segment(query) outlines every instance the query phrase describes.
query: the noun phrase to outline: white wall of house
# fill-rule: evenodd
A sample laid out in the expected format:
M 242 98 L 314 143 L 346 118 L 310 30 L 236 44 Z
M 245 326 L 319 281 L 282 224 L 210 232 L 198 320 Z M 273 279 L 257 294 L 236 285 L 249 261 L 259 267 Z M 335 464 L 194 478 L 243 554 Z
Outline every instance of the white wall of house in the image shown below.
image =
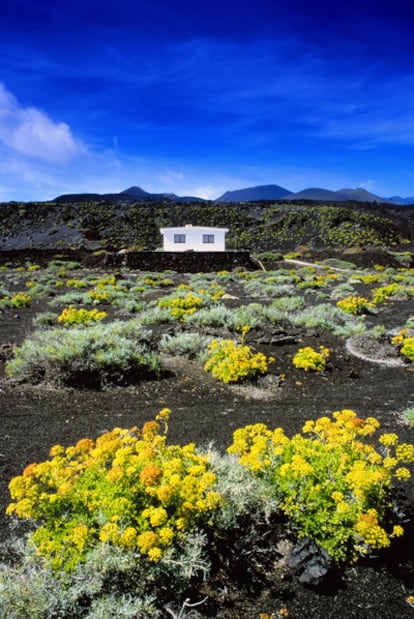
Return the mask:
M 225 235 L 229 229 L 204 226 L 193 226 L 189 224 L 181 227 L 161 228 L 160 231 L 163 236 L 163 249 L 166 251 L 225 251 Z

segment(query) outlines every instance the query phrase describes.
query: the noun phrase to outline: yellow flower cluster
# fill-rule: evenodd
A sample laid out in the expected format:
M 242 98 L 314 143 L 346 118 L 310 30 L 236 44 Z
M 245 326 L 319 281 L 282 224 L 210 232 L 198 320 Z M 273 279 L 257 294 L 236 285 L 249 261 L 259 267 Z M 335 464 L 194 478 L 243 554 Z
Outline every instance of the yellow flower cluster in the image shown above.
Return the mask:
M 394 526 L 391 533 L 387 534 L 383 527 L 380 526 L 378 518 L 378 512 L 374 509 L 368 509 L 366 513 L 359 514 L 358 519 L 354 527 L 356 532 L 363 542 L 363 543 L 372 548 L 381 548 L 388 547 L 391 542 L 391 538 L 403 535 L 403 528 L 398 525 Z
M 72 288 L 79 289 L 88 287 L 88 283 L 86 281 L 77 279 L 67 279 L 66 282 L 66 286 Z
M 307 371 L 311 370 L 319 372 L 326 368 L 326 362 L 330 355 L 330 351 L 329 348 L 323 346 L 319 346 L 319 352 L 311 347 L 306 347 L 299 349 L 293 359 L 293 363 L 296 367 Z
M 16 308 L 22 308 L 29 307 L 32 300 L 32 298 L 28 293 L 24 292 L 17 292 L 11 299 L 11 305 Z
M 224 383 L 239 382 L 247 378 L 253 377 L 259 374 L 265 374 L 268 370 L 268 364 L 274 361 L 274 357 L 267 357 L 262 353 L 254 353 L 248 345 L 235 343 L 233 340 L 213 339 L 208 347 L 208 359 L 204 366 L 205 370 L 209 372 L 216 378 Z
M 184 533 L 208 519 L 221 503 L 221 496 L 215 491 L 216 477 L 207 457 L 196 454 L 194 444 L 179 446 L 165 444 L 169 409 L 163 409 L 152 422 L 145 424 L 141 430 L 116 428 L 95 440 L 83 439 L 66 449 L 58 444 L 50 450 L 50 460 L 27 467 L 21 476 L 13 478 L 9 486 L 13 502 L 7 507 L 7 513 L 20 518 L 38 520 L 44 522 L 31 536 L 39 553 L 49 559 L 53 567 L 71 569 L 84 557 L 85 553 L 98 543 L 107 543 L 131 550 L 137 550 L 154 562 L 159 560 L 167 549 Z M 161 433 L 161 422 L 165 429 Z
M 360 296 L 350 296 L 345 298 L 338 301 L 337 306 L 345 312 L 349 314 L 355 315 L 360 314 L 371 311 L 376 305 L 364 297 Z
M 99 290 L 105 289 L 108 286 L 115 287 L 117 283 L 116 277 L 117 276 L 113 275 L 106 274 L 92 281 L 91 283 Z
M 406 357 L 410 361 L 414 361 L 414 332 L 410 329 L 403 329 L 390 341 L 399 348 L 400 353 Z
M 162 298 L 158 300 L 159 307 L 168 308 L 173 317 L 179 320 L 183 320 L 185 315 L 192 314 L 203 305 L 203 300 L 201 296 L 197 295 L 192 292 L 188 292 L 185 296 L 174 296 Z
M 88 310 L 84 308 L 80 308 L 78 309 L 71 305 L 63 310 L 56 320 L 66 326 L 77 325 L 81 324 L 88 325 L 103 320 L 107 316 L 106 312 L 96 309 Z
M 106 289 L 104 290 L 100 290 L 95 289 L 88 291 L 87 295 L 91 302 L 95 304 L 104 303 L 110 303 L 112 296 L 110 290 Z
M 377 288 L 372 291 L 373 303 L 378 304 L 382 303 L 388 298 L 396 295 L 400 292 L 404 291 L 404 287 L 394 282 L 390 284 Z
M 303 433 L 313 435 L 319 442 L 342 445 L 352 445 L 356 440 L 373 435 L 379 429 L 380 425 L 376 418 L 371 417 L 364 419 L 360 418 L 353 410 L 346 409 L 332 413 L 332 418 L 326 416 L 319 418 L 315 421 L 310 420 L 306 422 L 303 428 Z M 357 447 L 362 448 L 362 444 L 360 442 Z
M 169 309 L 172 316 L 178 320 L 183 321 L 187 315 L 191 315 L 201 308 L 217 303 L 225 291 L 222 287 L 213 282 L 207 289 L 201 288 L 193 290 L 186 284 L 177 285 L 176 291 L 170 295 L 158 299 L 158 307 Z
M 248 425 L 235 431 L 233 435 L 233 442 L 227 451 L 231 454 L 237 455 L 241 464 L 253 471 L 262 471 L 270 467 L 275 457 L 281 456 L 285 447 L 289 442 L 282 428 L 278 428 L 272 431 L 265 424 L 259 423 L 258 424 Z
M 358 280 L 367 285 L 378 283 L 382 281 L 383 277 L 380 273 L 376 272 L 378 273 L 370 273 L 362 275 L 357 274 L 354 276 L 356 280 Z M 377 271 L 382 269 L 383 270 L 385 268 L 378 265 L 374 266 L 374 267 Z
M 263 424 L 257 424 L 238 429 L 234 434 L 233 444 L 229 447 L 228 452 L 237 456 L 240 463 L 269 484 L 269 491 L 279 502 L 282 509 L 296 526 L 300 537 L 311 537 L 327 550 L 335 560 L 342 561 L 356 556 L 356 552 L 365 553 L 370 549 L 388 546 L 391 538 L 403 534 L 403 529 L 398 525 L 387 527 L 383 522 L 389 503 L 389 495 L 394 479 L 405 480 L 411 476 L 408 468 L 400 465 L 414 462 L 414 445 L 400 443 L 397 434 L 383 434 L 379 438 L 383 451 L 375 449 L 371 438 L 379 428 L 379 422 L 374 418 L 361 419 L 354 411 L 346 409 L 333 413 L 332 417 L 322 417 L 304 424 L 303 433 L 288 439 L 281 428 L 271 431 Z

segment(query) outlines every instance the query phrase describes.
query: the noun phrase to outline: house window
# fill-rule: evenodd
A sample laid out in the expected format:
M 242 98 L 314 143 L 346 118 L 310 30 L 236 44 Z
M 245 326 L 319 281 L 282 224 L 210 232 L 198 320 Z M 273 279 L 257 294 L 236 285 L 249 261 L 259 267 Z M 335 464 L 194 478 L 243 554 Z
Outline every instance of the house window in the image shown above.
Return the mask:
M 212 244 L 214 243 L 214 234 L 203 234 L 203 243 L 207 243 Z
M 181 243 L 185 243 L 186 241 L 186 235 L 184 234 L 174 234 L 174 243 L 176 244 Z

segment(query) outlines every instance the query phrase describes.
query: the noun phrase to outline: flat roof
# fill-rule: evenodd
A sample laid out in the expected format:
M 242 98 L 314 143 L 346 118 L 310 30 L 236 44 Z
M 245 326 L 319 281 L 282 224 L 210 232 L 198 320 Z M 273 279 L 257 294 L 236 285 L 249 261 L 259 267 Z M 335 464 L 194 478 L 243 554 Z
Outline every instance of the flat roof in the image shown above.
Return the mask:
M 181 232 L 189 229 L 199 231 L 220 231 L 227 232 L 230 230 L 227 228 L 223 228 L 207 226 L 194 226 L 190 224 L 187 224 L 183 226 L 172 227 L 160 228 L 160 232 L 163 234 L 168 231 L 172 231 L 176 232 L 179 231 Z

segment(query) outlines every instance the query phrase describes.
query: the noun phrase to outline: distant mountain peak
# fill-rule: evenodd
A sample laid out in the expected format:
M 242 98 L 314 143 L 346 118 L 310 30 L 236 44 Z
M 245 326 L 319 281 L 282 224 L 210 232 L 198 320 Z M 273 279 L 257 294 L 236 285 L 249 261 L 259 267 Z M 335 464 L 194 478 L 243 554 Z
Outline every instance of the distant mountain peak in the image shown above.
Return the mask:
M 215 201 L 222 202 L 245 202 L 263 200 L 276 200 L 290 194 L 290 191 L 278 185 L 263 185 L 259 186 L 254 186 L 232 191 L 227 191 Z
M 150 195 L 150 194 L 141 188 L 137 186 L 132 186 L 119 193 L 122 195 L 127 195 L 133 197 L 146 197 Z

